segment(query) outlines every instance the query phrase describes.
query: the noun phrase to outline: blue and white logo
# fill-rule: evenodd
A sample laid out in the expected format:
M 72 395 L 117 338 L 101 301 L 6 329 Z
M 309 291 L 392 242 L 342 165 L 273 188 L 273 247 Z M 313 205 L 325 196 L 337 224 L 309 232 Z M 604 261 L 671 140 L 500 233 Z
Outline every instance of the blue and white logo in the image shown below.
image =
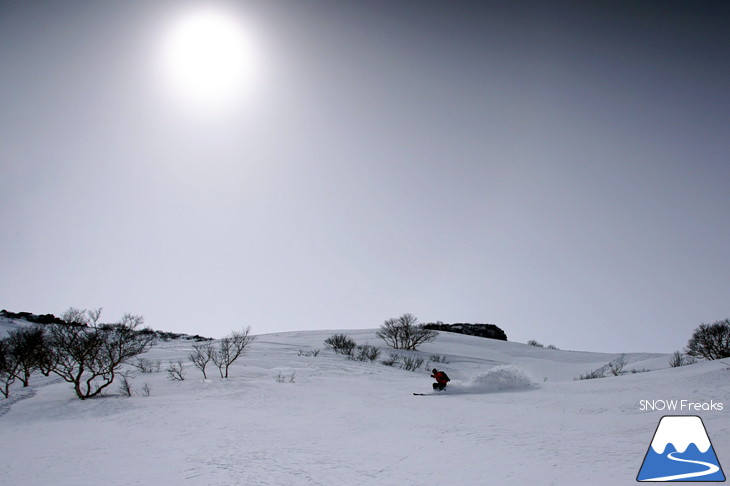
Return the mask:
M 726 479 L 715 453 L 701 418 L 697 416 L 664 416 L 660 421 L 637 477 L 637 481 L 663 482 L 674 481 L 695 481 L 722 482 Z

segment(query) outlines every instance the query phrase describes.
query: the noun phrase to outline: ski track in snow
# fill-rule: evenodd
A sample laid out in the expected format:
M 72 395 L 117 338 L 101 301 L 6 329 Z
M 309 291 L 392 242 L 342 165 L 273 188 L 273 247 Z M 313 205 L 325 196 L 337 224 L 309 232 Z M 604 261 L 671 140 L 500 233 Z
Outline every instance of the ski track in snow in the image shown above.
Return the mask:
M 573 377 L 603 365 L 618 355 L 558 351 L 447 333 L 422 348 L 420 356 L 447 355 L 449 363 L 431 364 L 414 373 L 376 363 L 354 362 L 324 350 L 323 339 L 338 331 L 313 331 L 261 336 L 232 368 L 229 380 L 221 380 L 210 367 L 207 380 L 188 363 L 186 381 L 171 382 L 164 373 L 135 373 L 131 382 L 138 395 L 121 397 L 113 384 L 108 397 L 79 401 L 66 382 L 35 380 L 23 399 L 0 400 L 0 436 L 4 444 L 0 473 L 3 484 L 29 486 L 146 485 L 163 486 L 304 485 L 341 486 L 434 485 L 601 485 L 633 484 L 661 413 L 639 412 L 640 399 L 709 397 L 730 404 L 728 372 L 712 363 L 597 380 L 573 381 Z M 730 433 L 722 412 L 702 415 L 718 451 L 730 450 Z M 159 360 L 185 359 L 193 343 L 180 341 L 157 344 L 146 357 Z M 438 399 L 415 398 L 411 392 L 431 393 L 430 366 L 445 370 L 454 381 Z M 667 368 L 668 355 L 628 354 L 632 367 Z M 373 330 L 344 331 L 360 344 L 380 345 Z M 139 391 L 144 383 L 151 384 L 151 397 L 141 396 Z M 277 374 L 295 377 L 292 382 L 277 383 Z M 298 353 L 322 348 L 318 357 Z M 21 397 L 20 387 L 11 391 Z

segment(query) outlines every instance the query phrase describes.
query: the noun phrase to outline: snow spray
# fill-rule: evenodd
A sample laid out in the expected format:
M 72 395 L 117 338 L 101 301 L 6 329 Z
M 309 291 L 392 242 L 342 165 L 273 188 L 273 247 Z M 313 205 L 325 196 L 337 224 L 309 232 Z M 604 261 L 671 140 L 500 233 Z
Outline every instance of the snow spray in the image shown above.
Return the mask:
M 471 393 L 475 394 L 488 393 L 492 393 L 506 391 L 528 390 L 535 386 L 533 382 L 530 378 L 523 370 L 511 365 L 505 365 L 496 367 L 481 373 L 468 382 L 460 382 L 452 381 L 446 389 L 450 391 L 460 393 Z

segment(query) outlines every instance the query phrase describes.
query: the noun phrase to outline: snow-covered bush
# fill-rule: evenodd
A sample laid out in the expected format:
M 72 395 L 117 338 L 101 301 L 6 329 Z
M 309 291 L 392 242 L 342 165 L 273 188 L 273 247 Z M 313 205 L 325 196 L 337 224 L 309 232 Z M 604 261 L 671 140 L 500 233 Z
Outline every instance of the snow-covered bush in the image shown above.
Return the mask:
M 527 341 L 527 343 L 528 345 L 536 347 L 544 347 L 544 345 L 535 340 L 531 340 Z

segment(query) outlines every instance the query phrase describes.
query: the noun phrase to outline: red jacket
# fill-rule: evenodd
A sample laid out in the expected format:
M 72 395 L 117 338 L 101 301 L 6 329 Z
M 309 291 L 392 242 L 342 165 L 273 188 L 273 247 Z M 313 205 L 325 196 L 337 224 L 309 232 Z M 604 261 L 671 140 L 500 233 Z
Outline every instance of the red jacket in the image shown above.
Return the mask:
M 446 374 L 442 371 L 438 371 L 435 375 L 430 375 L 434 378 L 435 378 L 438 383 L 444 383 L 444 384 L 450 381 Z

